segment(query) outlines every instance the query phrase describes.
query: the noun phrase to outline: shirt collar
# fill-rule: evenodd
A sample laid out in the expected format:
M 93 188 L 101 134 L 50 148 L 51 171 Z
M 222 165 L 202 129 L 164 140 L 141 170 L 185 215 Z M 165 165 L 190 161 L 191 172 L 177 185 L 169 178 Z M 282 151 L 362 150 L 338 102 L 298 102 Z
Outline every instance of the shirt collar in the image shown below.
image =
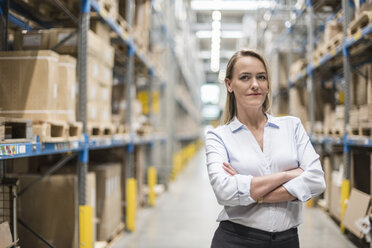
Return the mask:
M 232 132 L 235 132 L 240 129 L 245 127 L 245 125 L 240 122 L 236 116 L 235 116 L 232 121 L 228 124 Z M 266 114 L 268 120 L 265 126 L 269 126 L 277 128 L 279 128 L 279 124 L 278 120 L 274 117 L 267 113 Z

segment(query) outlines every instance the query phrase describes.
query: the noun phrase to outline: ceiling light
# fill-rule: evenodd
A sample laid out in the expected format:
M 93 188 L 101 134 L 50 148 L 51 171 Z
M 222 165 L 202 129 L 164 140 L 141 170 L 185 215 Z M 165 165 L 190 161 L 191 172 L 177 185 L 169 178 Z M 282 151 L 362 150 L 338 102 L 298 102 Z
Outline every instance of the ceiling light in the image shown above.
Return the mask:
M 226 70 L 223 69 L 219 71 L 219 73 L 218 77 L 220 81 L 220 82 L 224 82 L 226 75 Z
M 291 22 L 290 21 L 286 21 L 285 23 L 285 27 L 288 28 L 292 27 L 291 26 Z
M 290 19 L 294 21 L 295 19 L 296 21 L 297 16 L 295 12 L 292 12 L 290 15 Z
M 269 21 L 271 17 L 271 15 L 270 11 L 266 11 L 263 17 L 265 21 Z
M 267 0 L 257 1 L 248 1 L 244 0 L 226 1 L 228 0 L 213 2 L 209 0 L 194 0 L 192 1 L 191 2 L 191 8 L 195 10 L 211 10 L 209 11 L 218 10 L 228 10 L 239 11 L 252 10 L 256 10 L 260 8 L 271 8 L 272 6 L 272 1 Z
M 221 28 L 221 22 L 219 21 L 213 21 L 212 24 L 212 30 L 215 29 L 216 30 L 220 30 Z
M 213 11 L 212 15 L 212 19 L 215 21 L 221 21 L 221 12 L 219 11 Z

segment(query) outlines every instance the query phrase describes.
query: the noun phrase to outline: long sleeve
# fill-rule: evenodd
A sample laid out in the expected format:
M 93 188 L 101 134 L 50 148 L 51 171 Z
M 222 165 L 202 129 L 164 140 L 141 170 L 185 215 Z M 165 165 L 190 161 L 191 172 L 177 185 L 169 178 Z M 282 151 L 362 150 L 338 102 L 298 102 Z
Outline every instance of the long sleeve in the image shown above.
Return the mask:
M 230 176 L 223 168 L 223 162 L 229 162 L 228 154 L 225 146 L 221 138 L 216 134 L 211 131 L 209 131 L 206 136 L 206 157 L 208 173 L 210 181 L 218 202 L 220 205 L 229 206 L 248 205 L 256 202 L 250 196 L 250 188 L 252 176 L 248 175 L 240 175 Z
M 283 185 L 289 193 L 296 197 L 301 201 L 305 201 L 320 194 L 324 191 L 326 186 L 325 184 L 324 175 L 319 158 L 319 156 L 315 151 L 303 126 L 299 119 L 296 119 L 295 128 L 295 136 L 297 152 L 298 159 L 299 165 L 304 171 L 300 176 L 293 179 L 284 184 Z

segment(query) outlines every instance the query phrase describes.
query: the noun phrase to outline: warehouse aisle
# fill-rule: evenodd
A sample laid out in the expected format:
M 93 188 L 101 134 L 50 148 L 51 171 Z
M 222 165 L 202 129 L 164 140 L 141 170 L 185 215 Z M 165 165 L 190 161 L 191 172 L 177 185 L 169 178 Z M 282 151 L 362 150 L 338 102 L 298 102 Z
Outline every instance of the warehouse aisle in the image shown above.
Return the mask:
M 216 201 L 209 183 L 204 163 L 205 159 L 204 152 L 202 148 L 193 159 L 189 163 L 184 170 L 179 176 L 175 182 L 171 183 L 170 188 L 167 192 L 158 198 L 156 208 L 139 209 L 138 216 L 137 229 L 135 233 L 126 233 L 112 248 L 208 248 L 213 234 L 218 225 L 215 220 L 221 208 Z M 355 247 L 347 238 L 341 235 L 338 227 L 322 210 L 314 208 L 310 209 L 305 208 L 304 222 L 301 226 L 300 231 L 301 248 L 351 248 Z

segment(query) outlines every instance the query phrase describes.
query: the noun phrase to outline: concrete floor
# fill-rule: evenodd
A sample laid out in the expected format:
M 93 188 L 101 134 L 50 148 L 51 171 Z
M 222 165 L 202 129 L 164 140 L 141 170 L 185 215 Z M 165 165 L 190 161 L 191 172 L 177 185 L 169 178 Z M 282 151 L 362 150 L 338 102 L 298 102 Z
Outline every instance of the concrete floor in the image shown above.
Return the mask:
M 138 211 L 136 232 L 132 233 L 125 233 L 113 246 L 113 248 L 208 248 L 218 223 L 215 221 L 221 208 L 217 203 L 208 179 L 205 162 L 204 150 L 201 150 L 189 163 L 184 170 L 175 181 L 170 184 L 169 190 L 157 199 L 157 205 L 153 208 L 143 208 Z M 344 236 L 340 233 L 339 228 L 324 211 L 316 208 L 305 208 L 304 223 L 300 226 L 299 231 L 301 248 L 351 248 L 356 247 Z

